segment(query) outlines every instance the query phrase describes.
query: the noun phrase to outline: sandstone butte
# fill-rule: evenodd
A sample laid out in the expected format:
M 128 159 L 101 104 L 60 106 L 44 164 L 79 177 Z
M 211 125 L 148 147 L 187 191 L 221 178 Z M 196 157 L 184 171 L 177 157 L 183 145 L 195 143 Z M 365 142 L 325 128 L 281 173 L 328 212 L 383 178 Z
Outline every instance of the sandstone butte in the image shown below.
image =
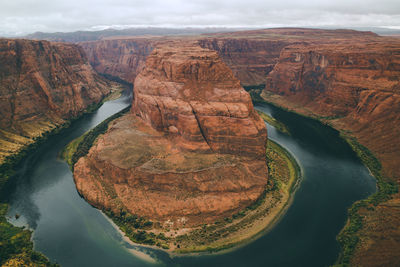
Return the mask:
M 83 49 L 76 45 L 41 41 L 0 39 L 0 164 L 4 161 L 5 157 L 12 155 L 32 142 L 34 138 L 38 137 L 64 123 L 69 119 L 77 116 L 92 104 L 99 103 L 103 97 L 110 92 L 111 84 L 95 72 L 88 62 Z
M 222 59 L 239 79 L 242 85 L 265 87 L 263 94 L 266 100 L 304 114 L 318 118 L 350 136 L 356 137 L 358 141 L 372 151 L 382 164 L 384 174 L 400 183 L 400 102 L 399 98 L 400 42 L 399 38 L 383 37 L 370 32 L 362 32 L 350 30 L 328 30 L 285 28 L 203 35 L 187 38 L 198 41 L 201 47 L 217 51 Z M 400 246 L 400 194 L 396 194 L 388 201 L 382 203 L 372 210 L 363 212 L 364 219 L 361 238 L 352 261 L 352 265 L 376 266 L 380 263 L 389 266 L 399 264 Z M 88 54 L 91 62 L 97 70 L 133 81 L 138 72 L 124 72 L 128 64 L 137 64 L 142 67 L 148 51 L 145 47 L 150 48 L 160 41 L 160 38 L 147 38 L 150 45 L 144 44 L 143 38 L 115 38 L 111 40 L 81 43 Z M 116 61 L 124 65 L 117 69 Z
M 259 198 L 264 191 L 267 183 L 267 170 L 265 158 L 265 148 L 267 137 L 265 124 L 255 111 L 248 93 L 242 88 L 230 69 L 224 64 L 215 51 L 208 50 L 190 42 L 166 42 L 158 44 L 151 54 L 147 57 L 146 66 L 135 79 L 134 93 L 135 97 L 131 113 L 111 122 L 107 132 L 99 138 L 86 156 L 79 159 L 74 168 L 74 178 L 78 191 L 91 204 L 104 210 L 111 210 L 117 214 L 123 210 L 169 227 L 189 227 L 212 222 L 230 216 L 249 205 Z

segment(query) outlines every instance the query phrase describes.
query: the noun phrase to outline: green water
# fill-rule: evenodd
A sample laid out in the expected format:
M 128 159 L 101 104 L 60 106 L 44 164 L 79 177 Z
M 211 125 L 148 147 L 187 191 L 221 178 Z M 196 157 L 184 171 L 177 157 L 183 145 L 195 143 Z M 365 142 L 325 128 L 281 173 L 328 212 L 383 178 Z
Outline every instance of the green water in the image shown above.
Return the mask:
M 225 254 L 177 257 L 172 258 L 162 251 L 134 246 L 125 242 L 120 235 L 102 213 L 89 205 L 77 194 L 69 166 L 57 157 L 64 146 L 108 117 L 129 105 L 131 100 L 129 94 L 125 94 L 119 99 L 105 103 L 98 111 L 79 120 L 61 134 L 54 136 L 21 164 L 19 176 L 14 180 L 16 185 L 10 194 L 10 221 L 17 226 L 25 225 L 34 230 L 33 241 L 36 249 L 63 266 L 171 266 L 326 266 L 333 264 L 339 253 L 339 247 L 335 237 L 343 226 L 346 219 L 346 210 L 354 201 L 366 197 L 375 191 L 375 182 L 346 143 L 340 139 L 337 132 L 314 121 L 303 118 L 268 105 L 255 107 L 285 123 L 291 131 L 291 136 L 281 134 L 268 124 L 269 137 L 286 148 L 295 156 L 302 168 L 304 177 L 294 197 L 293 203 L 279 222 L 271 231 L 251 243 Z M 157 263 L 148 261 L 131 253 L 128 249 L 141 251 L 151 256 Z M 17 220 L 13 218 L 16 213 L 22 216 Z

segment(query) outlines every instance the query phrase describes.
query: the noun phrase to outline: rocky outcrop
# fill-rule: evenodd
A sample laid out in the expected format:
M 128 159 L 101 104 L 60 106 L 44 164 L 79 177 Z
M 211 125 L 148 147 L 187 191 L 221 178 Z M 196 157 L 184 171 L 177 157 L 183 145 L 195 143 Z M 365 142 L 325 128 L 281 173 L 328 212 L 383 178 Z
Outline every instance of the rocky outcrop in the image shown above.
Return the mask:
M 271 29 L 212 34 L 195 36 L 179 36 L 181 40 L 197 41 L 201 47 L 217 51 L 219 55 L 232 71 L 244 86 L 249 86 L 265 84 L 267 75 L 278 61 L 281 50 L 288 45 L 319 43 L 335 39 L 340 41 L 344 39 L 350 40 L 357 39 L 372 39 L 377 37 L 375 33 L 346 30 L 331 30 L 288 28 Z M 107 39 L 89 42 L 83 42 L 79 43 L 85 50 L 92 65 L 98 72 L 111 75 L 133 83 L 136 76 L 143 67 L 146 58 L 157 43 L 170 39 L 177 39 L 177 37 L 161 37 L 143 36 L 141 37 L 115 37 Z
M 145 68 L 136 79 L 134 88 L 135 102 L 133 111 L 145 121 L 160 131 L 168 131 L 170 135 L 179 138 L 179 143 L 187 149 L 251 156 L 260 159 L 265 157 L 266 130 L 264 123 L 254 110 L 249 94 L 244 91 L 230 69 L 223 63 L 216 52 L 193 45 L 181 44 L 174 49 L 175 43 L 171 42 L 157 49 L 148 57 Z
M 110 84 L 92 70 L 82 49 L 75 45 L 51 43 L 46 41 L 37 41 L 0 39 L 0 125 L 1 159 L 17 151 L 25 145 L 31 142 L 33 138 L 63 123 L 68 119 L 79 115 L 89 106 L 100 101 L 104 96 L 110 92 Z
M 150 38 L 139 38 L 119 39 L 114 39 L 80 43 L 87 55 L 90 62 L 94 69 L 100 73 L 111 75 L 132 83 L 133 83 L 136 76 L 143 68 L 146 58 L 152 50 L 154 41 Z
M 236 77 L 241 81 L 242 85 L 247 86 L 265 84 L 267 75 L 273 68 L 279 59 L 280 51 L 291 42 L 284 40 L 269 40 L 226 37 L 221 38 L 213 37 L 215 38 L 200 39 L 199 43 L 202 47 L 217 51 L 220 56 L 233 72 Z
M 190 226 L 212 222 L 229 216 L 258 199 L 264 191 L 267 181 L 267 170 L 265 162 L 265 145 L 267 138 L 266 126 L 254 111 L 250 98 L 229 69 L 219 58 L 216 52 L 201 48 L 193 43 L 175 42 L 159 44 L 146 61 L 146 66 L 135 80 L 135 97 L 132 113 L 112 122 L 107 132 L 99 138 L 86 157 L 81 158 L 75 165 L 74 178 L 79 192 L 92 204 L 103 209 L 110 209 L 117 213 L 122 210 L 160 222 L 167 227 Z
M 351 131 L 359 140 L 363 144 L 373 151 L 383 163 L 387 175 L 394 177 L 400 177 L 400 169 L 398 165 L 398 159 L 400 159 L 400 118 L 398 112 L 400 108 L 400 43 L 388 40 L 371 43 L 366 42 L 357 44 L 347 43 L 334 45 L 330 44 L 315 46 L 292 46 L 285 48 L 282 52 L 278 63 L 268 76 L 265 90 L 280 95 L 319 116 L 329 118 L 331 123 L 340 129 Z
M 263 96 L 270 101 L 298 112 L 316 117 L 348 135 L 354 137 L 371 151 L 380 161 L 383 167 L 382 172 L 384 177 L 389 177 L 400 183 L 400 42 L 394 39 L 378 37 L 372 40 L 360 40 L 353 42 L 347 40 L 325 44 L 305 46 L 289 46 L 284 49 L 277 64 L 268 76 Z M 392 199 L 367 208 L 360 208 L 359 212 L 363 227 L 358 232 L 359 241 L 355 253 L 350 262 L 352 266 L 395 266 L 399 264 L 399 247 L 400 208 L 399 204 L 400 194 L 391 195 Z

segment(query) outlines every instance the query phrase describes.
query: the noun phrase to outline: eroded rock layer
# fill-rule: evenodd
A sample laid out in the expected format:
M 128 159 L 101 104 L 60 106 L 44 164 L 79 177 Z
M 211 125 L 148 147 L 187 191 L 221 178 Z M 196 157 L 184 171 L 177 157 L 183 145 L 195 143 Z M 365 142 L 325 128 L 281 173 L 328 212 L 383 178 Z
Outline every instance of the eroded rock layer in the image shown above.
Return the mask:
M 110 84 L 96 73 L 89 64 L 82 49 L 76 45 L 52 43 L 45 41 L 37 41 L 0 39 L 0 140 L 1 144 L 0 153 L 1 159 L 17 151 L 26 144 L 32 142 L 32 138 L 39 136 L 44 132 L 52 129 L 66 120 L 80 114 L 89 106 L 100 101 L 104 96 L 110 92 Z
M 180 144 L 187 149 L 207 151 L 217 153 L 226 153 L 251 156 L 260 159 L 265 157 L 266 128 L 263 121 L 254 110 L 249 94 L 242 88 L 230 69 L 223 63 L 216 52 L 192 44 L 179 46 L 172 42 L 159 47 L 147 58 L 146 67 L 136 78 L 134 89 L 135 100 L 133 109 L 135 113 L 159 131 L 168 131 L 171 136 L 176 136 Z
M 169 226 L 190 226 L 211 222 L 229 216 L 258 199 L 264 191 L 267 181 L 267 170 L 265 162 L 265 147 L 267 136 L 265 125 L 254 111 L 250 98 L 229 69 L 219 58 L 216 52 L 201 48 L 191 43 L 167 43 L 158 46 L 147 59 L 146 66 L 135 80 L 135 100 L 132 113 L 112 122 L 107 131 L 90 150 L 88 155 L 82 158 L 75 164 L 74 177 L 78 190 L 91 204 L 104 209 L 110 209 L 117 213 L 122 210 L 160 222 Z
M 119 39 L 114 39 L 80 43 L 87 55 L 90 62 L 94 69 L 100 73 L 111 75 L 132 83 L 133 83 L 136 75 L 143 69 L 146 58 L 152 50 L 154 41 L 149 38 L 139 38 Z
M 268 76 L 265 90 L 275 93 L 294 103 L 303 109 L 328 119 L 337 128 L 349 131 L 357 137 L 359 141 L 373 151 L 383 163 L 387 176 L 400 178 L 400 168 L 398 162 L 400 157 L 400 43 L 390 40 L 367 42 L 359 44 L 346 43 L 333 45 L 329 44 L 314 46 L 291 46 L 284 49 L 277 64 Z
M 400 41 L 389 38 L 377 38 L 373 40 L 362 40 L 358 42 L 346 42 L 326 44 L 321 44 L 317 46 L 290 46 L 284 49 L 277 64 L 268 76 L 264 94 L 265 98 L 278 104 L 301 113 L 314 116 L 328 123 L 350 136 L 356 137 L 359 142 L 373 152 L 382 164 L 383 175 L 400 182 Z M 360 210 L 363 225 L 358 235 L 360 239 L 351 262 L 351 266 L 395 266 L 399 264 L 400 223 L 398 219 L 400 215 L 399 201 L 400 196 L 397 192 L 390 201 L 383 202 L 375 207 Z

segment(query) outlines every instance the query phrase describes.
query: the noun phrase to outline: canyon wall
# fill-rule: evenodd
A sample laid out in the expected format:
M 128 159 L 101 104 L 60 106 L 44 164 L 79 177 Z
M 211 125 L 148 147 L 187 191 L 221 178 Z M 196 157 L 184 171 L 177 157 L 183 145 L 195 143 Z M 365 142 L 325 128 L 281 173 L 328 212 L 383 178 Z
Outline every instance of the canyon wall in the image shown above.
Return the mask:
M 390 38 L 377 38 L 373 40 L 361 40 L 357 42 L 348 42 L 303 46 L 289 46 L 283 49 L 278 62 L 268 76 L 263 97 L 269 101 L 298 112 L 315 117 L 331 125 L 345 134 L 352 137 L 356 137 L 359 142 L 373 152 L 382 164 L 382 174 L 400 183 L 400 42 Z M 399 244 L 400 236 L 398 230 L 400 226 L 400 193 L 392 195 L 392 199 L 360 209 L 358 213 L 362 219 L 362 227 L 357 234 L 359 238 L 355 253 L 350 262 L 350 266 L 398 266 L 399 262 L 400 248 Z
M 100 136 L 87 155 L 79 160 L 74 166 L 74 178 L 79 192 L 93 205 L 105 210 L 111 210 L 117 214 L 124 211 L 161 223 L 162 227 L 171 228 L 209 223 L 228 217 L 249 205 L 262 196 L 267 184 L 267 169 L 265 158 L 267 135 L 265 125 L 253 108 L 250 97 L 226 65 L 221 61 L 216 52 L 204 49 L 190 42 L 167 42 L 158 45 L 147 59 L 146 66 L 137 77 L 135 81 L 135 98 L 131 113 L 112 122 L 104 135 Z
M 400 168 L 398 164 L 400 156 L 400 43 L 388 40 L 369 43 L 321 44 L 317 46 L 290 46 L 283 49 L 277 64 L 268 76 L 265 90 L 279 95 L 288 101 L 295 103 L 299 109 L 306 110 L 323 118 L 327 118 L 336 128 L 349 131 L 356 136 L 359 141 L 373 151 L 376 156 L 380 159 L 388 176 L 400 178 Z
M 159 37 L 146 36 L 136 37 L 115 37 L 96 41 L 79 43 L 85 50 L 92 65 L 98 72 L 115 76 L 127 81 L 133 83 L 136 76 L 144 66 L 145 59 L 155 45 L 165 40 L 179 40 L 197 41 L 201 47 L 217 51 L 222 60 L 230 67 L 234 74 L 240 81 L 242 85 L 247 86 L 265 84 L 267 75 L 278 61 L 281 50 L 288 45 L 299 44 L 305 45 L 335 40 L 340 41 L 344 39 L 349 40 L 370 39 L 377 38 L 376 34 L 369 32 L 363 32 L 348 30 L 327 30 L 313 29 L 284 28 L 280 29 L 272 29 L 198 35 L 199 36 Z
M 247 86 L 265 84 L 267 75 L 273 68 L 279 59 L 280 51 L 291 42 L 283 40 L 265 40 L 241 38 L 227 38 L 229 37 L 219 38 L 214 38 L 199 39 L 200 46 L 206 48 L 217 51 L 220 56 L 233 72 L 236 77 L 240 80 L 242 85 Z
M 153 41 L 149 38 L 132 38 L 128 39 L 114 39 L 79 43 L 79 45 L 83 47 L 93 68 L 100 73 L 114 76 L 129 82 L 133 83 L 136 76 L 144 66 L 145 59 L 153 49 Z
M 110 83 L 93 71 L 86 58 L 84 51 L 76 45 L 51 43 L 46 41 L 37 41 L 0 39 L 0 141 L 1 145 L 0 156 L 1 161 L 5 157 L 17 151 L 25 145 L 31 143 L 32 139 L 51 129 L 80 114 L 90 105 L 100 102 L 103 97 L 110 92 Z

